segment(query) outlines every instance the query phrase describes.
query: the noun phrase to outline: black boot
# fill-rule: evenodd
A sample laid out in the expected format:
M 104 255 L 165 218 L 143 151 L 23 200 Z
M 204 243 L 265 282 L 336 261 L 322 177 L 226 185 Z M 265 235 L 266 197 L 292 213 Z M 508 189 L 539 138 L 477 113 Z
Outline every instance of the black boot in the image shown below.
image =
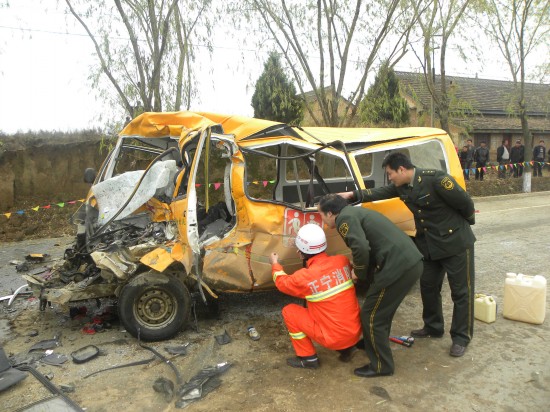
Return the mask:
M 287 358 L 287 363 L 289 366 L 297 368 L 316 369 L 320 366 L 319 360 L 316 354 L 309 356 L 301 357 L 297 356 L 292 358 Z
M 339 350 L 337 351 L 341 354 L 338 358 L 339 361 L 344 362 L 346 363 L 351 361 L 354 355 L 358 352 L 358 348 L 354 345 L 350 347 L 345 349 Z

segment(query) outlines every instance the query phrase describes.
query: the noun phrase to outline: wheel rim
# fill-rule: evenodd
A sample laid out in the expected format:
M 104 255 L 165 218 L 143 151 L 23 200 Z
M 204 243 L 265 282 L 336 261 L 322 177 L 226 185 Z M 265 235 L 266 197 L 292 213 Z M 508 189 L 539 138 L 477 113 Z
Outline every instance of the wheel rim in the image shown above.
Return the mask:
M 172 294 L 164 290 L 152 288 L 145 290 L 135 302 L 134 307 L 134 315 L 140 324 L 151 329 L 160 329 L 173 321 L 177 312 L 177 302 Z

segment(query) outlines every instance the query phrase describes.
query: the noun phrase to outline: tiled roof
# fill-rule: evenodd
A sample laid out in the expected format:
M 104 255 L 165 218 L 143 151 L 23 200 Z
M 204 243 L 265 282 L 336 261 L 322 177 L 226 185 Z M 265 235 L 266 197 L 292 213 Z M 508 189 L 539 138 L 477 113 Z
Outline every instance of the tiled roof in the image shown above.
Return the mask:
M 505 81 L 462 77 L 446 76 L 446 81 L 449 87 L 453 92 L 457 99 L 467 102 L 475 111 L 484 115 L 494 114 L 507 115 L 513 112 L 514 102 L 513 98 L 514 92 L 514 83 L 510 81 Z M 525 97 L 528 115 L 550 116 L 550 84 L 525 83 Z M 402 72 L 396 71 L 395 73 L 401 84 L 402 90 L 425 108 L 429 108 L 431 103 L 431 96 L 425 84 L 423 73 Z M 436 89 L 440 89 L 441 76 L 436 75 Z
M 467 127 L 480 133 L 485 133 L 498 132 L 504 130 L 517 131 L 521 131 L 522 127 L 520 118 L 518 117 L 486 115 L 487 116 L 479 115 L 475 116 L 471 116 L 460 119 L 456 118 L 453 119 L 453 123 L 459 126 Z M 528 120 L 529 129 L 533 132 L 550 132 L 550 117 L 529 117 Z

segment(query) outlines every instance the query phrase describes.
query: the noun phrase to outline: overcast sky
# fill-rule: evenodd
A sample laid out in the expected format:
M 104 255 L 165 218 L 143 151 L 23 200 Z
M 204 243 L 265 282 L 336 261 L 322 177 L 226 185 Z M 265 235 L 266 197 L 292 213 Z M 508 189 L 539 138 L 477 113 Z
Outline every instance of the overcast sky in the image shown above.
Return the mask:
M 53 6 L 49 9 L 34 0 L 17 0 L 10 2 L 10 8 L 0 9 L 0 132 L 9 133 L 32 130 L 77 130 L 98 126 L 99 103 L 94 100 L 87 77 L 90 65 L 95 64 L 93 44 L 72 16 L 56 9 L 54 1 L 44 2 Z M 228 71 L 226 67 L 217 67 L 213 76 L 206 71 L 200 79 L 201 87 L 200 101 L 196 101 L 192 108 L 196 110 L 252 116 L 253 112 L 250 103 L 253 90 L 250 86 L 261 73 L 265 56 L 254 52 L 240 49 L 251 62 L 246 73 L 242 70 Z M 477 62 L 462 62 L 457 59 L 456 64 L 448 65 L 447 74 L 471 77 L 478 73 L 479 77 L 508 80 L 507 70 L 498 61 L 498 55 L 491 56 L 488 51 L 483 65 Z M 214 51 L 217 62 L 228 62 L 235 55 L 238 45 L 231 46 L 230 39 L 224 39 L 224 45 L 216 41 Z M 413 70 L 417 63 L 413 55 L 395 68 L 399 70 Z

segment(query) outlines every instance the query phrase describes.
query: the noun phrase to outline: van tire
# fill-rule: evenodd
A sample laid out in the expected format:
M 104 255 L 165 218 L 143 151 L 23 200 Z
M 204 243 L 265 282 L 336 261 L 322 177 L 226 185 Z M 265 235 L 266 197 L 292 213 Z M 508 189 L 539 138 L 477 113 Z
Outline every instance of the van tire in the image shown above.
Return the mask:
M 121 323 L 131 335 L 145 341 L 157 341 L 171 339 L 188 323 L 191 311 L 191 297 L 188 289 L 181 281 L 172 276 L 156 272 L 146 272 L 137 276 L 122 288 L 118 302 L 118 312 Z

